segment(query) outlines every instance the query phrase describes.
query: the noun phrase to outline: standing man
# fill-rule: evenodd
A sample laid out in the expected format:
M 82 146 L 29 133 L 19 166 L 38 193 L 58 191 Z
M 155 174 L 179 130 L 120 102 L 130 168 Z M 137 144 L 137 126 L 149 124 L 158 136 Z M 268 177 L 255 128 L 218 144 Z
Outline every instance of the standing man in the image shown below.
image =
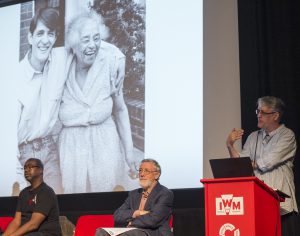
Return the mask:
M 120 235 L 140 235 L 163 236 L 171 236 L 173 235 L 170 229 L 169 222 L 172 213 L 173 199 L 173 192 L 161 185 L 158 181 L 161 174 L 161 168 L 157 161 L 150 159 L 143 159 L 139 168 L 139 183 L 142 188 L 131 191 L 128 197 L 122 206 L 115 211 L 114 218 L 116 226 L 127 227 L 134 227 L 139 229 L 132 230 Z
M 7 228 L 3 235 L 4 236 L 19 236 L 23 235 L 30 236 L 61 236 L 61 229 L 59 223 L 59 211 L 57 199 L 53 189 L 43 182 L 43 173 L 44 167 L 40 159 L 30 158 L 25 162 L 24 169 L 24 175 L 26 179 L 31 185 L 22 190 L 19 196 L 16 213 L 14 218 Z
M 235 141 L 242 138 L 244 131 L 240 129 L 233 129 L 229 135 L 226 143 L 231 157 L 250 157 L 253 165 L 255 176 L 272 188 L 281 190 L 291 196 L 291 198 L 286 198 L 286 200 L 280 204 L 282 219 L 282 235 L 286 235 L 291 236 L 296 235 L 296 214 L 298 211 L 295 195 L 295 190 L 293 168 L 293 162 L 297 147 L 295 137 L 293 131 L 289 129 L 283 124 L 280 123 L 284 110 L 284 104 L 282 100 L 276 97 L 268 96 L 258 99 L 256 112 L 258 121 L 258 126 L 259 130 L 251 133 L 248 137 L 241 153 L 240 154 L 234 146 Z
M 65 50 L 62 48 L 52 48 L 56 41 L 58 32 L 59 14 L 54 8 L 42 8 L 36 14 L 31 21 L 28 36 L 28 40 L 31 47 L 29 51 L 21 62 L 18 69 L 19 73 L 19 82 L 18 86 L 20 90 L 18 97 L 19 114 L 18 123 L 18 142 L 19 160 L 22 167 L 29 157 L 34 157 L 42 160 L 45 165 L 45 171 L 44 176 L 45 182 L 51 186 L 57 193 L 61 193 L 62 189 L 60 169 L 57 146 L 55 138 L 58 134 L 60 130 L 58 123 L 58 112 L 65 81 Z M 24 181 L 19 184 L 24 188 Z

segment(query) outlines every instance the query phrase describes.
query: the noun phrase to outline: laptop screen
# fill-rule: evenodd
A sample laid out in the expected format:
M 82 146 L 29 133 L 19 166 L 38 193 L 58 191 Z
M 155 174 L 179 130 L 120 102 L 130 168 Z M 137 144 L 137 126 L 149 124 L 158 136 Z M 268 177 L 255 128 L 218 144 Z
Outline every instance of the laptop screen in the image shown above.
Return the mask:
M 231 158 L 211 159 L 209 160 L 214 178 L 224 178 L 243 177 L 247 177 L 254 176 L 253 169 L 250 157 L 241 157 L 239 158 Z

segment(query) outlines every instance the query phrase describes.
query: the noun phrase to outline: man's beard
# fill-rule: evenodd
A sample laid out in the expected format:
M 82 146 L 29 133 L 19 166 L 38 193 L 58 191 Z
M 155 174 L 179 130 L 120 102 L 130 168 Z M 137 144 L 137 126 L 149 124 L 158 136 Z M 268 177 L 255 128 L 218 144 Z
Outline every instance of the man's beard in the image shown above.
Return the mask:
M 154 181 L 148 180 L 139 180 L 139 182 L 140 186 L 144 189 L 148 189 L 152 186 L 153 182 Z

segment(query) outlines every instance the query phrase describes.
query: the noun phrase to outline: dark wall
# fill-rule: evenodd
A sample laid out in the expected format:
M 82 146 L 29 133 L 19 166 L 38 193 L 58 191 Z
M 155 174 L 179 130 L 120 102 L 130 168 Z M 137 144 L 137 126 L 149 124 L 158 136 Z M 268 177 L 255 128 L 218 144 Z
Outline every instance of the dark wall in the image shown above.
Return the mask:
M 269 95 L 277 96 L 283 99 L 286 104 L 286 111 L 284 115 L 283 123 L 294 131 L 297 139 L 298 147 L 300 142 L 300 38 L 300 19 L 299 15 L 300 1 L 279 1 L 257 0 L 238 0 L 239 38 L 240 62 L 241 105 L 242 117 L 242 127 L 245 127 L 246 137 L 252 131 L 258 128 L 256 126 L 257 121 L 255 113 L 256 103 L 257 98 L 262 96 Z M 296 191 L 298 202 L 300 202 L 300 171 L 299 148 L 295 158 L 295 175 Z

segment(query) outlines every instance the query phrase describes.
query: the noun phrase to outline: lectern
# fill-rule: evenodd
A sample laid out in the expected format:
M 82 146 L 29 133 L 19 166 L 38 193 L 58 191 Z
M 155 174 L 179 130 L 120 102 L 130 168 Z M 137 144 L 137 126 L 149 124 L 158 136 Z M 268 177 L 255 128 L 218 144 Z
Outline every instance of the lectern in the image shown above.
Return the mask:
M 235 236 L 281 236 L 281 223 L 279 207 L 280 207 L 280 201 L 285 200 L 278 196 L 278 194 L 256 177 L 242 177 L 240 178 L 202 179 L 201 181 L 204 185 L 205 199 L 205 224 L 206 236 L 226 236 L 230 235 Z

